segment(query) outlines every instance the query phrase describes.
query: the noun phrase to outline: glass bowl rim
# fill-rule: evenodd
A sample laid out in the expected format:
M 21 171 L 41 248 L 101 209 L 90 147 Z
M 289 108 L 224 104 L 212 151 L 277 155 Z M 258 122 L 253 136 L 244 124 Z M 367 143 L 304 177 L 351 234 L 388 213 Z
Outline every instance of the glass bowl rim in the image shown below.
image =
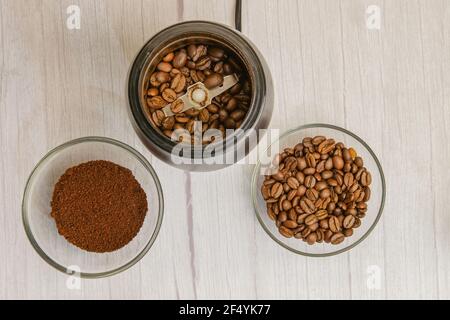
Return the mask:
M 299 126 L 288 130 L 281 134 L 278 139 L 270 144 L 266 149 L 266 151 L 270 149 L 275 142 L 279 142 L 289 135 L 306 129 L 319 128 L 324 128 L 339 131 L 354 138 L 365 147 L 374 160 L 380 174 L 382 193 L 380 206 L 376 217 L 369 229 L 357 240 L 344 248 L 326 253 L 310 253 L 295 249 L 278 239 L 269 229 L 265 224 L 258 209 L 257 188 L 257 180 L 261 164 L 259 159 L 253 171 L 251 183 L 251 194 L 254 210 L 260 225 L 269 236 L 273 240 L 285 249 L 297 254 L 309 257 L 327 257 L 337 255 L 347 251 L 355 247 L 368 237 L 378 223 L 382 215 L 385 203 L 386 193 L 386 185 L 385 178 L 380 161 L 367 143 L 361 138 L 347 129 L 332 124 L 320 123 L 312 123 Z
M 109 144 L 118 147 L 132 155 L 139 161 L 150 174 L 156 186 L 158 197 L 159 208 L 156 226 L 149 240 L 145 246 L 135 257 L 119 267 L 107 271 L 91 273 L 82 272 L 78 273 L 81 278 L 91 279 L 107 277 L 120 273 L 130 268 L 143 258 L 150 249 L 158 236 L 162 223 L 164 212 L 164 199 L 161 184 L 155 171 L 147 159 L 134 148 L 120 141 L 111 138 L 98 136 L 89 136 L 71 140 L 59 145 L 47 152 L 43 158 L 35 165 L 28 178 L 26 183 L 22 200 L 22 222 L 28 239 L 32 246 L 42 259 L 46 261 L 49 265 L 62 272 L 70 275 L 71 270 L 50 258 L 39 245 L 36 240 L 31 229 L 28 217 L 28 212 L 26 205 L 29 199 L 30 187 L 43 165 L 47 163 L 52 156 L 66 149 L 76 145 L 88 142 L 97 142 Z

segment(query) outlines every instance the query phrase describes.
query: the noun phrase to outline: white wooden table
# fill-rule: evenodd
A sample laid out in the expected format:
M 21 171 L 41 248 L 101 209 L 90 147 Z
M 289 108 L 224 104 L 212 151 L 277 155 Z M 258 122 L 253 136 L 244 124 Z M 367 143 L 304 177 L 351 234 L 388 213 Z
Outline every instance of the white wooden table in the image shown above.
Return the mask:
M 127 117 L 125 90 L 127 71 L 134 56 L 148 38 L 160 29 L 182 20 L 205 19 L 233 25 L 234 0 L 41 0 L 0 0 L 0 298 L 273 298 L 277 299 L 362 298 L 450 298 L 450 211 L 448 205 L 450 187 L 450 0 L 287 0 L 279 1 L 243 0 L 243 32 L 253 40 L 266 57 L 275 79 L 276 103 L 271 128 L 287 128 L 313 122 L 324 122 L 346 127 L 366 140 L 380 158 L 387 178 L 387 201 L 382 220 L 368 239 L 348 253 L 321 259 L 298 256 L 280 247 L 265 234 L 255 217 L 250 199 L 250 166 L 236 166 L 214 173 L 192 174 L 173 169 L 151 156 L 136 136 Z M 66 289 L 67 276 L 52 269 L 34 251 L 26 238 L 21 221 L 21 199 L 25 182 L 32 168 L 49 149 L 71 139 L 88 135 L 102 135 L 118 139 L 135 147 L 149 159 L 159 174 L 166 198 L 166 209 L 162 229 L 154 246 L 144 259 L 130 270 L 108 279 L 83 280 L 81 290 Z M 81 30 L 68 30 L 66 8 L 73 3 L 81 8 Z M 376 4 L 381 10 L 381 30 L 368 30 L 366 8 Z M 374 274 L 380 276 L 379 287 L 372 282 Z

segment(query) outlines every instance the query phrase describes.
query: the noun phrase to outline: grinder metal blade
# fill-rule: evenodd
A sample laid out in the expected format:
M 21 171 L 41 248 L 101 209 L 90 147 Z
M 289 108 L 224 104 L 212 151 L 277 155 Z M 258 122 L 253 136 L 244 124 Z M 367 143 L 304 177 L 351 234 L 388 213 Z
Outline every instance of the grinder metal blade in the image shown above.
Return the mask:
M 238 83 L 238 78 L 236 74 L 232 74 L 224 77 L 222 85 L 211 89 L 206 88 L 206 87 L 202 82 L 198 82 L 188 87 L 186 94 L 180 97 L 172 103 L 165 106 L 162 110 L 166 116 L 173 116 L 174 114 L 172 111 L 171 106 L 175 103 L 180 103 L 181 100 L 184 106 L 179 113 L 181 113 L 192 108 L 200 110 L 211 104 L 213 98 L 221 94 L 229 89 Z

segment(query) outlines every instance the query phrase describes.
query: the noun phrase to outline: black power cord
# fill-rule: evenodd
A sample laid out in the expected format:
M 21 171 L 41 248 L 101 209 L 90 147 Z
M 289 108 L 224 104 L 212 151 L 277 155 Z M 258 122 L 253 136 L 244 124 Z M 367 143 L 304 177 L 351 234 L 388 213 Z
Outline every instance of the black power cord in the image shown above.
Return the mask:
M 242 0 L 236 0 L 235 7 L 235 27 L 238 31 L 242 31 L 242 25 L 241 21 L 242 17 Z

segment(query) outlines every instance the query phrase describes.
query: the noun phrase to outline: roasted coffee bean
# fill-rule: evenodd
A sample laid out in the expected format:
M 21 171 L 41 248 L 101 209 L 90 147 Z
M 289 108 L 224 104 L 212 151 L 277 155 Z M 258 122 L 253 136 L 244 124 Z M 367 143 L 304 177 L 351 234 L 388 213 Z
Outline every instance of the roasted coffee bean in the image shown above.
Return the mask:
M 223 74 L 223 62 L 221 61 L 217 63 L 216 63 L 213 68 L 213 70 L 216 74 L 217 73 Z
M 344 175 L 343 181 L 345 185 L 345 186 L 349 187 L 353 185 L 354 177 L 352 173 L 348 172 Z
M 192 70 L 190 71 L 196 71 L 191 69 L 195 69 L 196 65 L 194 61 L 190 60 L 188 60 L 186 64 L 186 66 L 190 69 Z M 192 78 L 193 82 L 198 82 L 199 79 L 197 79 L 197 80 L 193 78 L 193 80 Z M 192 76 L 192 73 L 191 74 Z
M 304 224 L 305 220 L 305 219 L 309 214 L 304 213 L 299 215 L 298 215 L 297 219 L 297 223 L 301 225 L 302 224 Z
M 172 130 L 175 124 L 175 120 L 173 116 L 169 117 L 166 117 L 162 122 L 162 127 L 167 130 Z
M 204 81 L 204 85 L 209 89 L 211 89 L 219 86 L 222 85 L 223 81 L 223 77 L 221 74 L 217 73 L 213 73 L 207 77 L 206 78 Z
M 338 186 L 342 186 L 343 182 L 344 184 L 343 175 L 339 173 L 337 174 L 335 174 L 335 178 L 337 182 Z
M 170 87 L 172 89 L 177 93 L 179 93 L 183 91 L 185 89 L 186 85 L 186 79 L 184 75 L 180 73 L 181 74 L 178 74 L 172 79 Z
M 263 184 L 261 188 L 261 192 L 263 196 L 264 199 L 268 199 L 271 196 L 270 191 L 268 187 L 268 186 Z
M 242 85 L 239 83 L 238 83 L 232 87 L 229 92 L 230 92 L 231 95 L 236 95 L 240 93 L 242 89 Z
M 292 205 L 293 207 L 297 207 L 299 205 L 301 197 L 297 195 L 297 190 L 292 190 L 289 192 L 293 192 L 295 196 L 294 197 L 292 200 Z
M 160 62 L 157 66 L 157 70 L 162 71 L 168 73 L 172 70 L 172 64 L 171 64 L 167 62 Z
M 325 160 L 321 160 L 317 165 L 316 167 L 316 171 L 319 175 L 321 173 L 325 170 L 325 165 L 326 161 Z
M 344 241 L 345 237 L 342 233 L 338 232 L 340 233 L 335 233 L 331 238 L 330 240 L 332 244 L 336 245 L 342 243 Z
M 175 56 L 173 52 L 171 52 L 169 53 L 163 57 L 163 61 L 166 62 L 170 62 L 174 59 L 174 55 Z
M 304 223 L 309 226 L 314 224 L 318 222 L 318 218 L 313 214 L 308 215 L 305 219 L 305 222 Z
M 292 208 L 288 211 L 287 215 L 289 219 L 289 220 L 293 220 L 296 221 L 297 219 L 297 214 L 294 208 Z
M 160 110 L 156 110 L 152 115 L 152 119 L 156 126 L 161 126 L 161 122 L 162 122 L 165 116 L 164 114 L 165 113 Z
M 284 237 L 289 238 L 293 237 L 293 235 L 294 235 L 292 230 L 284 226 L 280 226 L 279 229 L 279 231 Z
M 195 65 L 195 68 L 198 70 L 202 71 L 208 69 L 211 65 L 211 61 L 210 57 L 206 56 L 204 56 L 198 60 Z M 204 77 L 203 76 L 203 80 L 201 76 L 200 77 L 200 81 L 204 81 Z
M 292 204 L 289 200 L 285 199 L 287 200 L 283 200 L 282 203 L 282 209 L 284 210 L 288 210 L 292 208 Z
M 367 188 L 364 188 L 364 196 L 363 201 L 366 202 L 370 200 L 371 193 L 371 189 L 369 187 L 365 187 Z
M 326 161 L 325 166 L 325 170 L 331 170 L 333 167 L 333 161 L 331 157 L 329 157 Z
M 242 120 L 245 116 L 245 112 L 239 109 L 234 111 L 230 114 L 230 118 L 231 118 L 235 121 L 237 122 L 238 121 Z
M 349 150 L 352 160 L 356 159 L 357 155 L 356 151 L 354 150 L 356 149 L 350 148 L 349 149 Z
M 190 118 L 186 116 L 183 114 L 177 114 L 179 115 L 175 115 L 175 120 L 179 123 L 185 124 L 190 121 Z
M 338 217 L 334 216 L 331 216 L 328 221 L 329 229 L 334 232 L 339 232 L 341 227 L 340 221 L 339 221 Z
M 365 187 L 370 185 L 372 180 L 371 175 L 368 171 L 366 171 L 361 174 L 361 181 L 360 179 L 361 185 Z
M 313 231 L 308 227 L 307 227 L 301 231 L 302 238 L 304 238 L 304 239 Z
M 184 104 L 183 100 L 179 99 L 175 101 L 171 104 L 171 111 L 175 114 L 182 112 L 183 108 L 184 108 Z M 177 120 L 178 122 L 178 119 Z
M 313 189 L 307 189 L 306 193 L 305 194 L 308 199 L 312 201 L 316 201 L 319 197 L 319 194 L 317 190 Z
M 311 233 L 307 236 L 306 240 L 309 245 L 313 245 L 316 241 L 317 239 L 317 235 L 314 231 L 313 233 Z
M 360 157 L 356 157 L 354 161 L 354 162 L 359 168 L 363 167 L 364 163 L 362 158 Z
M 311 141 L 313 145 L 318 145 L 322 143 L 322 142 L 326 140 L 326 137 L 322 136 L 315 136 Z
M 358 180 L 358 182 L 361 178 L 362 173 L 366 170 L 363 168 L 359 168 L 355 175 L 354 176 L 355 180 Z
M 307 165 L 306 161 L 304 157 L 299 157 L 301 158 L 297 158 L 297 169 L 300 170 L 304 170 L 307 166 Z
M 315 188 L 317 191 L 321 191 L 327 188 L 328 186 L 328 184 L 324 181 L 320 180 L 322 181 L 317 182 L 315 186 Z
M 229 99 L 225 107 L 225 108 L 228 112 L 232 112 L 233 111 L 237 108 L 238 104 L 238 102 L 236 98 L 232 98 L 230 99 Z
M 186 123 L 186 130 L 190 131 L 188 132 L 192 134 L 194 131 L 195 120 L 191 119 Z
M 354 215 L 347 215 L 344 219 L 342 224 L 344 228 L 348 229 L 353 227 L 354 223 L 355 223 L 356 219 Z
M 347 173 L 350 172 L 351 172 L 352 167 L 351 163 L 347 162 L 344 164 L 344 166 L 342 170 Z
M 223 122 L 228 118 L 228 113 L 225 109 L 221 109 L 218 114 L 218 117 L 222 123 Z
M 208 110 L 208 109 L 205 108 L 201 110 L 198 116 L 200 121 L 204 122 L 208 122 L 210 118 L 210 114 Z
M 287 227 L 285 228 L 293 229 L 297 227 L 298 225 L 296 221 L 292 220 L 285 220 L 287 221 L 283 222 L 283 226 Z
M 224 58 L 225 54 L 225 52 L 222 48 L 216 47 L 210 47 L 212 48 L 208 48 L 207 53 L 209 56 L 215 59 L 215 61 L 219 61 Z
M 287 180 L 287 182 L 288 186 L 292 189 L 297 189 L 300 185 L 299 181 L 294 177 L 289 177 Z
M 267 212 L 270 219 L 274 221 L 277 219 L 277 216 L 272 208 L 268 208 L 268 211 Z
M 179 69 L 180 68 L 184 67 L 187 61 L 187 55 L 185 51 L 180 51 L 175 54 L 175 55 L 172 62 L 173 66 L 174 67 Z
M 304 184 L 306 188 L 314 188 L 314 187 L 316 183 L 316 179 L 311 175 L 309 175 L 305 177 L 305 179 Z
M 301 197 L 302 196 L 306 193 L 307 188 L 303 185 L 302 185 L 298 187 L 297 190 L 297 195 Z
M 285 222 L 287 219 L 287 213 L 284 211 L 282 211 L 278 213 L 277 218 L 280 222 Z
M 320 210 L 315 213 L 315 214 L 318 220 L 322 220 L 327 218 L 328 217 L 328 213 L 327 210 Z
M 162 92 L 162 97 L 169 103 L 170 103 L 176 100 L 177 96 L 176 92 L 173 89 L 167 88 Z
M 349 150 L 346 148 L 345 147 L 342 151 L 342 156 L 345 162 L 351 161 L 352 160 Z
M 344 165 L 344 161 L 342 157 L 338 156 L 334 156 L 332 159 L 334 168 L 339 170 L 343 169 Z
M 159 95 L 159 91 L 158 89 L 153 87 L 154 88 L 150 88 L 147 92 L 147 95 L 151 97 L 153 97 Z
M 309 213 L 313 213 L 315 210 L 315 204 L 310 200 L 306 198 L 305 198 L 300 201 L 300 207 L 304 212 Z
M 167 82 L 164 83 L 159 86 L 159 90 L 161 93 L 166 89 L 170 87 L 170 84 Z
M 184 112 L 185 114 L 186 115 L 192 118 L 194 118 L 198 116 L 200 112 L 199 110 L 192 108 L 190 109 L 189 109 Z
M 354 229 L 358 228 L 361 224 L 361 222 L 360 218 L 357 217 L 353 226 Z
M 324 239 L 324 231 L 321 229 L 320 229 L 316 231 L 317 238 L 316 242 L 318 243 L 322 243 Z
M 147 103 L 150 108 L 156 109 L 160 109 L 164 107 L 168 103 L 160 96 L 156 96 L 149 99 L 147 99 Z
M 217 104 L 211 103 L 213 104 L 208 105 L 206 109 L 210 112 L 212 113 L 216 113 L 219 112 L 219 106 L 215 105 Z
M 150 77 L 149 81 L 151 86 L 156 87 L 160 86 L 161 84 L 162 83 L 157 80 L 157 76 L 158 72 L 154 72 Z
M 309 229 L 314 232 L 315 231 L 317 231 L 319 227 L 319 223 L 317 222 L 313 224 L 308 226 Z
M 161 71 L 160 71 L 156 73 L 156 79 L 159 83 L 163 84 L 161 83 L 169 82 L 171 78 L 169 74 L 169 73 Z
M 194 44 L 189 45 L 186 49 L 187 49 L 187 53 L 191 59 L 192 58 L 194 57 L 194 56 L 197 52 L 197 46 Z
M 224 125 L 226 129 L 235 129 L 236 127 L 236 123 L 233 119 L 229 117 L 230 118 L 225 119 L 223 123 L 223 125 Z
M 313 154 L 309 153 L 308 153 L 306 157 L 306 162 L 309 167 L 314 168 L 316 167 L 316 160 Z M 314 171 L 315 173 L 315 170 Z
M 345 216 L 344 215 L 340 215 L 339 217 L 338 215 L 338 219 L 341 227 L 342 227 L 343 222 L 345 218 Z
M 345 237 L 349 237 L 353 235 L 353 229 L 349 228 L 351 229 L 345 229 L 343 232 L 343 233 Z
M 319 224 L 320 228 L 324 229 L 328 229 L 329 228 L 328 221 L 327 219 L 322 219 L 324 220 L 319 220 Z
M 225 75 L 229 75 L 233 73 L 234 71 L 232 66 L 228 63 L 224 63 L 223 67 L 223 71 Z
M 228 93 L 224 93 L 218 97 L 221 103 L 226 104 L 227 104 L 230 99 L 234 97 L 232 96 Z
M 335 147 L 335 141 L 332 139 L 327 139 L 322 142 L 322 144 L 321 142 L 317 148 L 317 151 L 321 154 L 326 154 L 332 151 Z
M 329 198 L 331 196 L 331 192 L 330 189 L 326 188 L 328 189 L 323 189 L 320 193 L 320 198 L 325 199 Z
M 329 170 L 325 171 L 324 170 L 321 174 L 323 180 L 325 180 L 329 179 L 333 177 L 333 172 Z
M 276 199 L 280 197 L 283 192 L 283 185 L 281 183 L 277 182 L 272 185 L 270 194 L 271 196 L 272 197 Z
M 203 45 L 198 45 L 193 55 L 191 56 L 189 53 L 189 47 L 188 49 L 188 53 L 191 57 L 193 62 L 197 62 L 197 60 L 205 55 L 206 55 L 207 51 L 207 47 Z

